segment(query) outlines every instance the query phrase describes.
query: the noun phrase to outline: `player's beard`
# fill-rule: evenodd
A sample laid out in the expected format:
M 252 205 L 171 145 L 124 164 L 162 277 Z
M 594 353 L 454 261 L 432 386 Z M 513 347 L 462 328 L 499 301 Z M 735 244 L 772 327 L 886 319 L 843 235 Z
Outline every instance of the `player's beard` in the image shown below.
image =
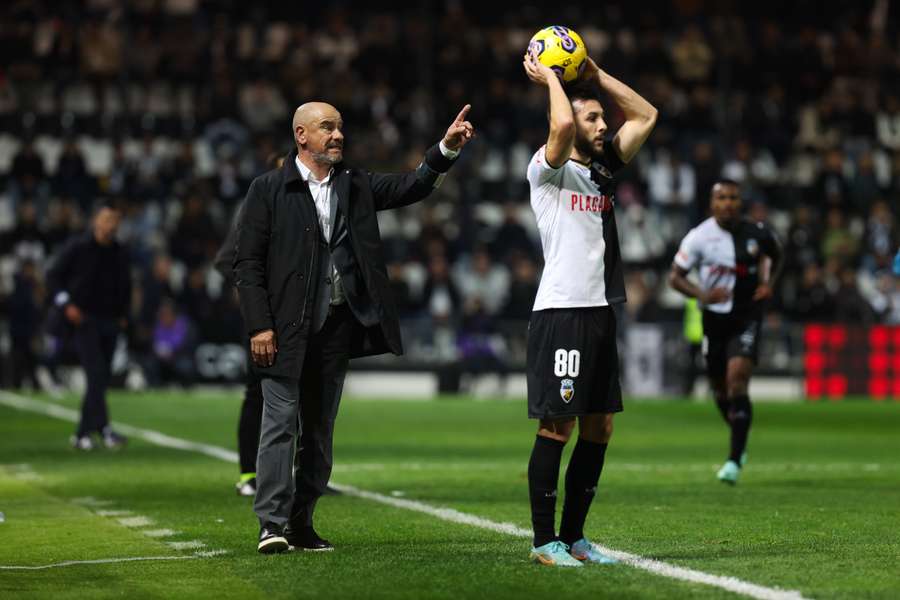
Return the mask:
M 595 147 L 590 138 L 577 134 L 576 135 L 574 145 L 575 149 L 584 157 L 589 158 L 592 162 L 602 158 L 602 150 L 599 150 Z

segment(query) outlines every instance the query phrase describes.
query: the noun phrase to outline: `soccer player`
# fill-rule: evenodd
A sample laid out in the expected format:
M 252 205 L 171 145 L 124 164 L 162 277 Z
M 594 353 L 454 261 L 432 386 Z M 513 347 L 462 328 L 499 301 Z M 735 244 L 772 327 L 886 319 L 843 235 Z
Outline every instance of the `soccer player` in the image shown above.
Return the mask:
M 703 309 L 703 346 L 709 380 L 719 411 L 731 430 L 730 454 L 716 476 L 724 483 L 735 484 L 746 461 L 745 451 L 752 418 L 752 408 L 748 392 L 749 381 L 757 356 L 764 304 L 772 295 L 772 290 L 783 264 L 781 246 L 772 231 L 763 223 L 758 223 L 742 218 L 739 185 L 734 181 L 723 179 L 712 185 L 710 205 L 712 216 L 690 231 L 682 241 L 670 271 L 669 282 L 674 289 L 691 298 L 696 298 Z M 699 271 L 699 284 L 692 283 L 686 276 L 695 266 Z
M 527 170 L 532 205 L 541 236 L 545 264 L 530 321 L 527 348 L 528 414 L 540 421 L 528 468 L 529 488 L 534 536 L 531 559 L 546 565 L 582 566 L 583 562 L 606 563 L 614 561 L 599 552 L 584 536 L 583 527 L 597 487 L 611 433 L 614 413 L 622 410 L 616 341 L 616 319 L 611 305 L 626 301 L 614 212 L 613 175 L 634 157 L 656 124 L 657 110 L 629 87 L 603 71 L 589 58 L 578 84 L 567 93 L 555 73 L 529 52 L 522 61 L 528 78 L 547 89 L 549 97 L 549 135 L 546 144 L 535 153 Z M 556 495 L 562 451 L 575 429 L 577 419 L 580 433 L 566 471 L 566 493 L 558 537 L 555 532 Z M 610 96 L 624 114 L 625 122 L 612 140 L 607 141 L 603 107 L 598 99 L 601 90 Z

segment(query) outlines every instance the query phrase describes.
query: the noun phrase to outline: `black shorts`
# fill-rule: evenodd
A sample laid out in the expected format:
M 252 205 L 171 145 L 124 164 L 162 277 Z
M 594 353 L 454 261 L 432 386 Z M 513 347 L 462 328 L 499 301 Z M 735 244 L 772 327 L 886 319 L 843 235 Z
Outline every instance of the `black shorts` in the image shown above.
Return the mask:
M 706 360 L 708 376 L 712 378 L 720 378 L 726 376 L 728 360 L 733 357 L 747 357 L 756 365 L 758 353 L 762 319 L 762 315 L 758 313 L 732 314 L 722 314 L 709 311 L 703 311 L 703 328 L 704 332 L 703 351 Z
M 616 320 L 613 308 L 606 307 L 550 309 L 532 312 L 529 325 L 527 351 L 528 418 L 548 419 L 579 416 L 589 414 L 619 412 L 623 410 L 621 389 L 619 379 L 619 363 L 616 342 Z

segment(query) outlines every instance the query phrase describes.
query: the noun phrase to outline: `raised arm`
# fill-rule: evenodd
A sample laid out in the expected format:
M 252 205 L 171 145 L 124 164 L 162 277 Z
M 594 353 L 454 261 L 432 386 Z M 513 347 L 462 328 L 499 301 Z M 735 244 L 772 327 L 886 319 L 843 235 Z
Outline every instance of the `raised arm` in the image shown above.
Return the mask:
M 563 88 L 560 80 L 554 71 L 540 62 L 533 50 L 524 55 L 523 66 L 529 79 L 538 84 L 547 87 L 549 95 L 549 112 L 550 128 L 545 151 L 545 159 L 552 168 L 560 168 L 570 157 L 574 143 L 576 131 L 574 117 L 570 101 Z
M 422 162 L 415 171 L 403 174 L 392 174 L 370 173 L 369 176 L 376 210 L 385 210 L 405 206 L 423 199 L 442 183 L 444 177 L 454 163 L 463 147 L 474 138 L 475 132 L 473 125 L 466 119 L 472 105 L 466 104 L 450 125 L 441 141 L 427 150 Z
M 628 163 L 638 151 L 647 139 L 656 124 L 658 113 L 657 109 L 631 88 L 598 67 L 589 56 L 582 77 L 588 79 L 595 78 L 602 89 L 607 93 L 623 112 L 625 121 L 613 139 L 613 145 L 622 161 Z

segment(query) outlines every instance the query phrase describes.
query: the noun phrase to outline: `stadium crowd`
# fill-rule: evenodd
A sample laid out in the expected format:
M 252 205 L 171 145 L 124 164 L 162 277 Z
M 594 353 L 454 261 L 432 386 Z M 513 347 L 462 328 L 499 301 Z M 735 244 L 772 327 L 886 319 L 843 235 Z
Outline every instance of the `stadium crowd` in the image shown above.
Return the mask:
M 482 131 L 436 196 L 418 205 L 381 215 L 390 273 L 407 330 L 407 344 L 422 358 L 500 370 L 521 345 L 539 277 L 541 254 L 524 175 L 526 164 L 546 136 L 545 95 L 525 80 L 520 58 L 533 31 L 553 20 L 578 29 L 593 57 L 611 74 L 622 74 L 660 110 L 659 124 L 647 147 L 620 177 L 616 212 L 628 284 L 627 321 L 680 321 L 681 301 L 663 282 L 680 237 L 705 217 L 709 187 L 721 176 L 739 181 L 749 217 L 768 221 L 781 236 L 789 260 L 773 306 L 773 320 L 900 324 L 900 284 L 889 273 L 900 236 L 900 9 L 886 0 L 834 4 L 825 12 L 815 1 L 796 1 L 786 14 L 779 2 L 661 1 L 652 12 L 642 3 L 603 3 L 588 10 L 501 2 L 485 12 L 474 1 L 452 0 L 407 4 L 335 2 L 295 6 L 288 3 L 186 0 L 11 2 L 0 6 L 0 299 L 18 386 L 44 351 L 41 324 L 48 305 L 43 272 L 65 238 L 83 230 L 97 200 L 111 200 L 124 211 L 122 234 L 133 252 L 134 284 L 129 341 L 150 383 L 190 382 L 192 353 L 199 341 L 230 342 L 241 339 L 239 310 L 210 263 L 251 180 L 291 147 L 288 126 L 294 106 L 310 98 L 326 98 L 341 110 L 347 126 L 347 160 L 382 170 L 412 169 L 445 120 L 468 101 Z

